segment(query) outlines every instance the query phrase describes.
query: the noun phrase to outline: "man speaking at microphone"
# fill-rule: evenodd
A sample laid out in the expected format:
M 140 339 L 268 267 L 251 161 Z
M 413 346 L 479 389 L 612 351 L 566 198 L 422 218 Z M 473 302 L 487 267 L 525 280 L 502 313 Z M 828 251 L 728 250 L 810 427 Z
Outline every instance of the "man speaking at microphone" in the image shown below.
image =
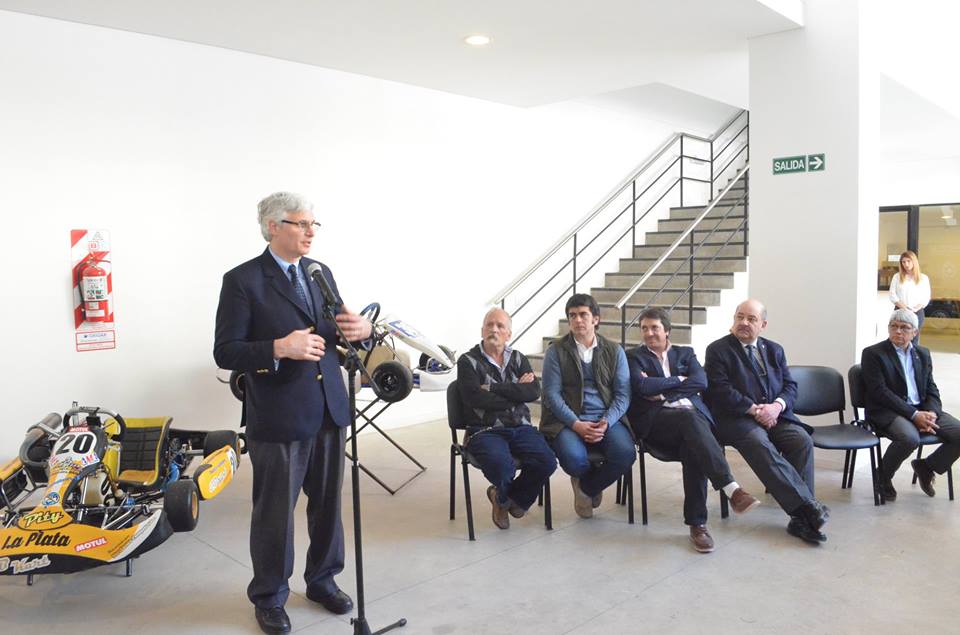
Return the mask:
M 339 589 L 333 577 L 344 568 L 344 541 L 341 517 L 341 492 L 344 457 L 345 428 L 350 422 L 349 402 L 335 347 L 337 334 L 333 323 L 323 317 L 324 300 L 320 287 L 309 280 L 307 270 L 318 263 L 336 298 L 340 297 L 329 268 L 306 257 L 318 227 L 310 202 L 295 193 L 277 192 L 263 199 L 257 207 L 261 233 L 269 245 L 263 253 L 224 274 L 216 319 L 214 358 L 220 368 L 245 372 L 245 397 L 243 409 L 249 455 L 253 470 L 253 502 L 250 543 L 253 578 L 247 589 L 260 628 L 267 633 L 288 633 L 292 627 L 283 606 L 288 597 L 294 557 L 293 514 L 301 487 L 307 496 L 307 526 L 310 540 L 304 576 L 307 597 L 336 614 L 346 614 L 354 608 L 351 598 Z M 362 341 L 371 335 L 371 323 L 339 305 L 335 319 L 349 341 Z

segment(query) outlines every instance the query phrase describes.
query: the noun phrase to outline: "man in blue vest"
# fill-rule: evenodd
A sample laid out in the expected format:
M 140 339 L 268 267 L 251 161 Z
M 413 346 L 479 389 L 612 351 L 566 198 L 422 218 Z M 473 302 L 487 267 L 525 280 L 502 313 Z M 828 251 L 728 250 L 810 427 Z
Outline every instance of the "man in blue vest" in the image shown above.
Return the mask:
M 543 400 L 540 429 L 550 442 L 564 471 L 570 475 L 574 494 L 574 509 L 581 518 L 589 518 L 601 503 L 603 490 L 630 469 L 636 458 L 633 438 L 624 417 L 630 402 L 629 369 L 624 351 L 618 343 L 609 340 L 596 332 L 600 319 L 600 309 L 594 298 L 586 294 L 575 294 L 565 303 L 570 332 L 549 346 L 544 358 L 543 375 Z M 588 459 L 588 449 L 595 449 L 603 455 L 603 461 L 593 466 Z

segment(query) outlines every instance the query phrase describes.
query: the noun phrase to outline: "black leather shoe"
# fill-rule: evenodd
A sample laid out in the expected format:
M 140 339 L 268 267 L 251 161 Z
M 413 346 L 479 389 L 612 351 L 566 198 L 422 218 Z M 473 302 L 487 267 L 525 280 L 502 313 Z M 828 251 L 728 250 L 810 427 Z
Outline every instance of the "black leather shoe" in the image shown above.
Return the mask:
M 818 532 L 826 523 L 829 518 L 830 512 L 829 508 L 818 501 L 814 500 L 803 504 L 793 513 L 793 516 L 801 518 L 814 530 Z
M 269 634 L 276 634 L 289 633 L 291 630 L 291 624 L 288 616 L 283 607 L 279 607 L 263 608 L 255 607 L 255 615 L 258 623 L 262 631 Z
M 889 502 L 897 501 L 897 492 L 890 480 L 885 482 L 881 482 L 878 486 L 878 489 L 884 501 Z
M 794 536 L 799 538 L 811 544 L 819 544 L 827 540 L 826 535 L 810 526 L 806 520 L 797 516 L 792 516 L 787 526 L 787 532 Z
M 910 462 L 914 472 L 917 475 L 918 481 L 924 493 L 931 497 L 936 497 L 936 492 L 933 484 L 935 480 L 935 472 L 921 459 L 916 459 Z
M 323 595 L 308 588 L 305 596 L 310 600 L 318 603 L 331 612 L 340 615 L 347 614 L 353 609 L 354 605 L 351 597 L 338 588 L 334 593 Z

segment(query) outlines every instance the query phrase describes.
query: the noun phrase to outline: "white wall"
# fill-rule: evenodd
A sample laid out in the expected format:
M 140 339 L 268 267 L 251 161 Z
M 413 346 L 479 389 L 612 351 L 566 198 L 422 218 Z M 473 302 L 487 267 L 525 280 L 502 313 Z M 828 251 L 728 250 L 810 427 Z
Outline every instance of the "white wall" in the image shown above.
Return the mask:
M 785 345 L 790 363 L 829 365 L 843 372 L 858 359 L 861 347 L 874 341 L 875 269 L 878 218 L 869 148 L 872 117 L 869 108 L 873 72 L 861 36 L 861 3 L 808 0 L 805 4 L 805 29 L 755 38 L 750 41 L 751 125 L 751 179 L 750 294 L 765 302 L 770 313 L 769 336 Z M 772 175 L 772 158 L 825 152 L 826 168 L 824 172 Z
M 0 458 L 13 454 L 26 426 L 52 410 L 64 410 L 72 400 L 109 406 L 129 416 L 170 415 L 185 427 L 233 427 L 240 406 L 216 380 L 212 353 L 213 322 L 222 272 L 264 249 L 255 219 L 255 202 L 276 189 L 292 189 L 313 198 L 322 229 L 311 255 L 330 263 L 347 303 L 356 309 L 375 299 L 437 341 L 462 351 L 477 341 L 483 301 L 508 281 L 672 131 L 669 126 L 576 105 L 522 109 L 241 53 L 0 11 L 0 140 L 0 174 L 8 236 L 0 262 L 6 269 L 7 309 L 0 318 L 7 359 L 0 395 L 7 414 L 0 426 Z M 69 269 L 69 229 L 85 227 L 108 229 L 112 235 L 118 347 L 114 352 L 74 352 Z M 443 415 L 443 395 L 413 395 L 393 419 L 402 423 Z

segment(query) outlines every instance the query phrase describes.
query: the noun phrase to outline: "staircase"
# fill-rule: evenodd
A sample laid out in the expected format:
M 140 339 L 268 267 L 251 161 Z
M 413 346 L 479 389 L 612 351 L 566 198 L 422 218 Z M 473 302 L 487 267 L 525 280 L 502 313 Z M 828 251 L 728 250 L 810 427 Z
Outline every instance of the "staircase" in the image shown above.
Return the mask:
M 598 301 L 601 311 L 600 333 L 629 349 L 642 343 L 638 314 L 651 305 L 669 310 L 672 322 L 671 342 L 689 345 L 723 334 L 730 316 L 723 312 L 723 325 L 709 324 L 710 314 L 743 290 L 729 291 L 744 281 L 748 256 L 749 114 L 743 110 L 709 139 L 677 132 L 532 265 L 490 302 L 505 308 L 514 320 L 514 347 L 528 331 L 541 338 L 542 351 L 569 331 L 562 307 L 572 293 L 588 291 Z M 536 373 L 541 373 L 543 353 L 527 354 Z

